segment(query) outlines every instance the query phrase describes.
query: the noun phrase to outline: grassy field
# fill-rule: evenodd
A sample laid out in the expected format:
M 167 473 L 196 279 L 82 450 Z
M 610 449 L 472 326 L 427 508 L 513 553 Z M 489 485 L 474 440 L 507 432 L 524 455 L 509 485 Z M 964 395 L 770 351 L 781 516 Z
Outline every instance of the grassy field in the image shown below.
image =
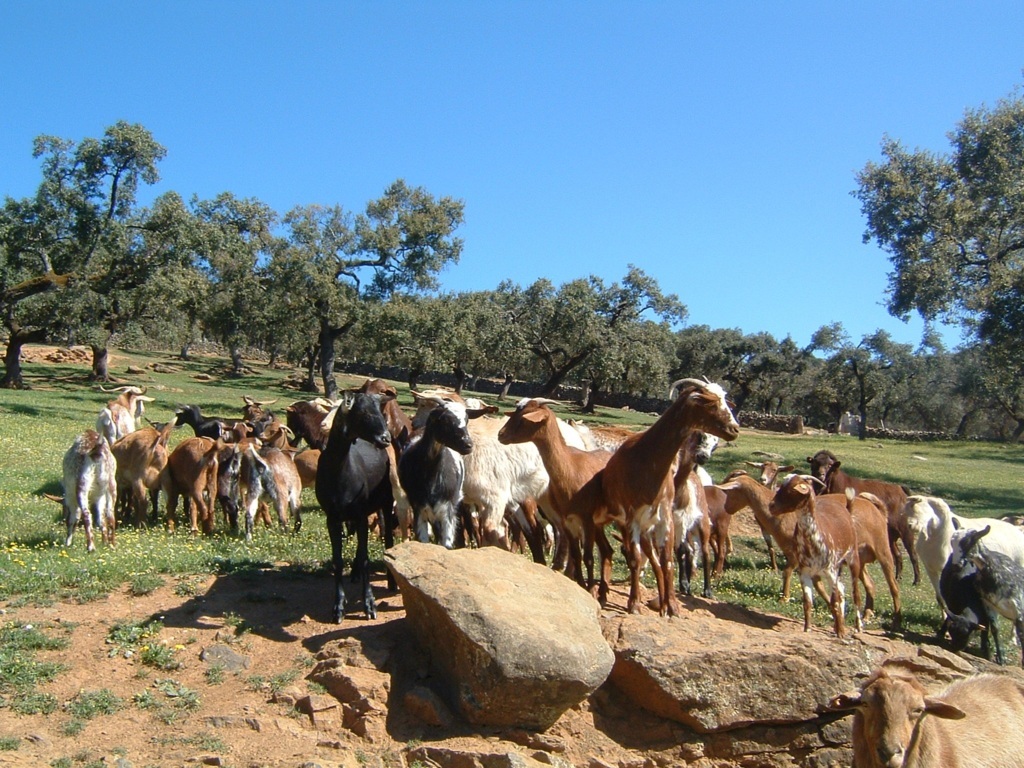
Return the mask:
M 61 457 L 76 435 L 95 424 L 95 417 L 110 397 L 87 382 L 87 365 L 26 363 L 27 391 L 0 390 L 0 599 L 9 604 L 91 600 L 117 589 L 146 590 L 157 580 L 175 579 L 184 593 L 197 575 L 274 567 L 329 574 L 329 543 L 312 490 L 305 491 L 303 513 L 307 521 L 297 536 L 260 528 L 252 544 L 224 531 L 198 538 L 161 529 L 119 529 L 114 550 L 102 544 L 89 556 L 81 532 L 70 549 L 64 547 L 60 508 L 41 494 L 60 494 Z M 985 443 L 915 443 L 866 441 L 836 436 L 790 436 L 744 431 L 734 443 L 720 447 L 708 468 L 716 478 L 765 452 L 778 454 L 799 467 L 806 467 L 805 458 L 823 447 L 833 451 L 851 473 L 899 482 L 918 492 L 943 496 L 958 513 L 968 516 L 998 516 L 1024 512 L 1024 447 Z M 226 360 L 201 357 L 187 364 L 169 356 L 136 355 L 115 350 L 110 370 L 126 383 L 146 384 L 156 400 L 146 411 L 154 421 L 167 421 L 177 404 L 197 403 L 204 413 L 227 416 L 239 414 L 244 394 L 263 400 L 278 398 L 277 409 L 305 396 L 284 386 L 288 372 L 253 363 L 252 373 L 242 378 L 226 378 Z M 759 537 L 737 537 L 735 552 L 715 591 L 718 599 L 795 616 L 800 615 L 798 600 L 783 606 L 778 600 L 780 577 L 768 569 L 765 548 Z M 910 586 L 909 568 L 902 581 L 908 639 L 922 638 L 933 633 L 940 617 L 929 585 Z M 649 423 L 653 417 L 610 409 L 586 420 L 595 423 Z M 892 606 L 879 570 L 872 566 L 879 589 L 878 605 L 883 623 Z M 396 382 L 401 404 L 411 410 L 412 400 L 403 384 Z M 193 434 L 186 427 L 173 435 L 171 445 Z M 125 374 L 129 364 L 148 370 L 137 377 Z M 174 371 L 154 373 L 148 367 L 156 362 Z M 363 381 L 339 376 L 341 387 Z M 380 566 L 380 545 L 371 552 Z M 561 415 L 580 417 L 568 407 Z M 823 606 L 817 621 L 827 622 Z

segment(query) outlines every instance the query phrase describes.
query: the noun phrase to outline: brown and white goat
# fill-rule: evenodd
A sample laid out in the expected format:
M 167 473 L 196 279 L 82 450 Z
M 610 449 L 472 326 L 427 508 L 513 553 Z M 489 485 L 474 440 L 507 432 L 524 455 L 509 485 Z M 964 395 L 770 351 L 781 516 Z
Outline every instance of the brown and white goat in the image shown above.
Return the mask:
M 204 532 L 209 533 L 213 530 L 213 505 L 217 496 L 218 454 L 224 446 L 224 442 L 205 437 L 193 437 L 182 441 L 170 454 L 168 462 L 161 475 L 161 489 L 167 497 L 167 513 L 168 527 L 173 531 L 176 526 L 176 514 L 178 498 L 184 494 L 190 506 L 190 532 L 197 533 L 201 521 Z
M 505 445 L 530 442 L 536 446 L 549 478 L 547 493 L 548 505 L 545 511 L 559 522 L 559 527 L 569 538 L 569 557 L 573 570 L 568 575 L 585 588 L 594 592 L 602 606 L 606 603 L 611 576 L 612 548 L 602 528 L 594 523 L 594 505 L 600 489 L 598 474 L 606 465 L 612 453 L 604 450 L 587 451 L 567 445 L 561 432 L 555 415 L 548 406 L 549 401 L 541 399 L 523 399 L 508 415 L 508 420 L 498 433 L 498 441 Z M 600 578 L 595 583 L 593 547 L 596 542 L 600 556 Z M 580 545 L 587 574 L 584 581 L 581 564 Z
M 272 447 L 259 449 L 255 440 L 245 445 L 241 458 L 241 467 L 239 473 L 239 489 L 246 516 L 245 529 L 246 540 L 251 542 L 257 510 L 261 498 L 264 494 L 273 502 L 281 529 L 286 531 L 290 512 L 295 518 L 295 533 L 300 530 L 302 523 L 300 511 L 301 480 L 293 460 L 282 451 Z
M 157 514 L 156 497 L 160 489 L 162 473 L 168 462 L 169 452 L 167 445 L 170 434 L 177 424 L 172 419 L 159 430 L 150 427 L 139 429 L 121 438 L 111 447 L 117 466 L 116 478 L 119 496 L 123 494 L 127 499 L 133 523 L 138 526 L 146 525 L 148 518 L 148 495 L 153 501 L 153 515 Z
M 907 551 L 913 570 L 913 584 L 917 585 L 920 578 L 920 571 L 916 548 L 915 536 L 907 526 L 902 514 L 909 493 L 908 489 L 895 483 L 868 478 L 862 478 L 851 475 L 841 468 L 842 462 L 830 451 L 822 450 L 807 458 L 811 470 L 811 474 L 824 484 L 827 493 L 843 493 L 850 487 L 858 494 L 866 492 L 873 494 L 883 501 L 887 512 L 890 546 L 898 577 L 902 571 L 902 556 L 899 551 L 897 542 L 901 540 Z
M 675 488 L 673 475 L 680 447 L 693 431 L 707 432 L 727 441 L 733 441 L 739 434 L 739 427 L 731 411 L 724 391 L 718 384 L 685 378 L 673 384 L 669 394 L 678 392 L 678 396 L 665 412 L 645 431 L 627 438 L 612 456 L 601 473 L 601 493 L 596 505 L 595 523 L 600 526 L 613 521 L 622 528 L 630 574 L 630 594 L 627 606 L 629 613 L 639 612 L 641 599 L 640 576 L 643 554 L 650 560 L 658 585 L 659 611 L 662 615 L 677 615 L 679 610 L 674 592 L 673 563 L 674 529 L 672 508 Z
M 93 527 L 94 523 L 100 527 L 102 539 L 114 547 L 115 533 L 116 462 L 107 441 L 95 430 L 87 430 L 75 439 L 63 458 L 63 479 L 66 534 L 65 546 L 71 547 L 75 526 L 81 521 L 85 531 L 88 552 L 95 551 Z
M 938 694 L 929 694 L 923 684 L 909 672 L 887 670 L 883 668 L 870 675 L 859 690 L 835 696 L 827 705 L 830 711 L 854 711 L 852 738 L 855 768 L 1024 768 L 1024 684 L 1008 676 L 992 674 L 981 674 L 955 681 Z
M 153 402 L 154 398 L 145 395 L 147 387 L 124 386 L 110 390 L 99 388 L 106 393 L 120 392 L 116 399 L 109 401 L 97 417 L 96 430 L 111 446 L 118 440 L 137 429 L 144 413 L 144 403 Z
M 827 498 L 816 499 L 812 485 L 814 478 L 795 474 L 784 482 L 770 502 L 769 511 L 774 516 L 793 515 L 796 519 L 793 537 L 793 564 L 801 579 L 803 595 L 804 631 L 810 631 L 814 583 L 817 578 L 823 580 L 827 588 L 836 635 L 841 638 L 845 637 L 845 595 L 840 573 L 843 563 L 848 565 L 855 579 L 859 577 L 859 557 L 856 535 L 852 517 L 846 505 Z M 862 630 L 862 619 L 859 606 L 855 606 L 857 631 Z

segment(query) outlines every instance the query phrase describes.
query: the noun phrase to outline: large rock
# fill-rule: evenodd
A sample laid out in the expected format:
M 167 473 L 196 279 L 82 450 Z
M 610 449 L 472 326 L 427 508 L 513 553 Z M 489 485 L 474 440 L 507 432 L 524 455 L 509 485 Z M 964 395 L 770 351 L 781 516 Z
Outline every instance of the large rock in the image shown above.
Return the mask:
M 598 625 L 599 606 L 590 595 L 565 577 L 524 558 L 493 547 L 449 551 L 436 545 L 408 542 L 388 550 L 385 561 L 398 582 L 408 619 L 420 643 L 428 650 L 440 690 L 455 710 L 471 723 L 544 729 L 554 723 L 567 709 L 583 701 L 607 679 L 615 658 Z
M 797 632 L 794 623 L 719 604 L 715 610 L 730 612 L 729 621 L 688 621 L 687 614 L 667 620 L 653 615 L 606 617 L 604 631 L 615 652 L 616 662 L 609 681 L 643 708 L 704 733 L 755 725 L 784 724 L 814 720 L 831 696 L 858 686 L 859 682 L 890 650 L 854 641 L 843 643 L 827 632 Z

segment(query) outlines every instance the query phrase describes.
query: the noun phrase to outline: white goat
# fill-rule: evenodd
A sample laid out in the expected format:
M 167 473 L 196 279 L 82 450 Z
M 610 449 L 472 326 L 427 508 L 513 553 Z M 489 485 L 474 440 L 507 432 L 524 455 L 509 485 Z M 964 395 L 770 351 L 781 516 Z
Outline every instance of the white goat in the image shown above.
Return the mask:
M 110 390 L 106 390 L 101 387 L 101 391 L 108 393 L 119 392 L 119 396 L 114 400 L 109 401 L 97 417 L 96 430 L 111 446 L 118 440 L 135 431 L 144 414 L 144 403 L 153 402 L 154 398 L 145 395 L 146 387 L 125 386 Z
M 63 457 L 63 476 L 65 519 L 67 531 L 65 546 L 71 547 L 74 530 L 80 519 L 84 525 L 88 552 L 95 551 L 93 524 L 99 525 L 103 540 L 114 547 L 115 517 L 114 508 L 116 496 L 116 462 L 109 445 L 99 433 L 93 430 L 87 430 L 75 439 Z
M 987 549 L 1003 553 L 1024 567 L 1024 531 L 1010 523 L 992 518 L 966 518 L 954 514 L 947 503 L 939 497 L 919 495 L 908 496 L 900 514 L 901 520 L 914 538 L 919 559 L 924 566 L 933 586 L 939 606 L 946 609 L 939 587 L 939 581 L 942 570 L 954 549 L 957 541 L 964 534 L 957 531 L 978 530 L 987 525 L 991 525 L 991 532 L 986 538 Z

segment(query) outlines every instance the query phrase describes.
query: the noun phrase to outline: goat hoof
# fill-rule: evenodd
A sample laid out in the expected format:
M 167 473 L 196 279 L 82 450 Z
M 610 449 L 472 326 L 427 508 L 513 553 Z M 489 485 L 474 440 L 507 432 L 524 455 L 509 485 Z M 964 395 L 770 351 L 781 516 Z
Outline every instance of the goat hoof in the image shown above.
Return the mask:
M 713 593 L 711 589 L 709 588 L 710 589 L 705 589 L 702 594 L 704 598 L 711 599 L 713 598 Z

